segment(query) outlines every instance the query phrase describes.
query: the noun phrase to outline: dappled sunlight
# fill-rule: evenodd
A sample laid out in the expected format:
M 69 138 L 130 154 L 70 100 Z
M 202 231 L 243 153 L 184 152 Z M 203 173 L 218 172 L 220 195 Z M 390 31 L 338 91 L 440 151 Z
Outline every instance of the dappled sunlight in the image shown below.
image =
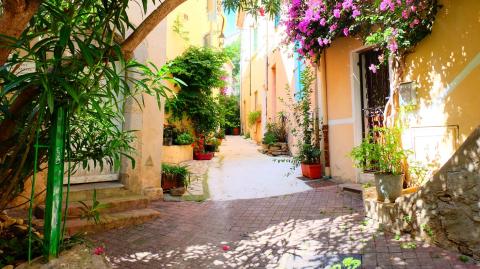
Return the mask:
M 339 261 L 339 256 L 360 255 L 377 232 L 377 228 L 372 225 L 361 224 L 362 217 L 359 213 L 350 215 L 329 216 L 319 219 L 292 219 L 269 226 L 264 229 L 242 235 L 243 239 L 230 241 L 218 241 L 201 244 L 194 244 L 169 250 L 160 249 L 130 253 L 117 257 L 109 257 L 109 261 L 118 266 L 122 264 L 154 263 L 161 260 L 164 267 L 173 267 L 179 264 L 195 264 L 208 267 L 231 268 L 245 267 L 254 268 L 261 264 L 269 268 L 316 268 L 320 265 L 326 266 Z M 228 250 L 222 249 L 223 246 L 228 246 Z

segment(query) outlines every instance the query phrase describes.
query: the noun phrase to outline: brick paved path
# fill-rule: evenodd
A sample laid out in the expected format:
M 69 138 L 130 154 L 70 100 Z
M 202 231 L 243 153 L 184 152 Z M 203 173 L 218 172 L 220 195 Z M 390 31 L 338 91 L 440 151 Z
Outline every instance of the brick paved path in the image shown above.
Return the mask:
M 203 203 L 187 202 L 155 202 L 152 206 L 161 212 L 162 216 L 156 220 L 139 226 L 105 232 L 94 236 L 93 240 L 98 244 L 105 244 L 107 257 L 115 268 L 290 268 L 326 268 L 334 262 L 350 256 L 363 259 L 363 268 L 479 268 L 459 261 L 458 254 L 447 251 L 416 241 L 417 248 L 413 249 L 402 248 L 405 239 L 396 240 L 392 235 L 385 234 L 364 221 L 360 195 L 341 192 L 337 186 L 324 186 L 330 184 L 317 184 L 315 189 L 299 193 L 267 198 L 226 201 L 208 201 Z M 224 250 L 223 246 L 228 246 L 230 250 Z

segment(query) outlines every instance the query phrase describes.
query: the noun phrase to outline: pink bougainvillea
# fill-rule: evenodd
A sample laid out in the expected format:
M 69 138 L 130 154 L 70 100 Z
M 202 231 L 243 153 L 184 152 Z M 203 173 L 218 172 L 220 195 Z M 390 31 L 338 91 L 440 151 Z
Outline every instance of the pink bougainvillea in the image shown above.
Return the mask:
M 408 51 L 430 33 L 438 7 L 437 0 L 384 0 L 376 1 L 354 0 L 291 0 L 284 21 L 286 28 L 286 43 L 295 44 L 298 53 L 314 61 L 318 61 L 324 49 L 328 47 L 335 39 L 350 36 L 360 37 L 367 45 L 375 45 L 382 50 L 385 56 L 401 54 Z M 382 57 L 383 60 L 389 57 Z

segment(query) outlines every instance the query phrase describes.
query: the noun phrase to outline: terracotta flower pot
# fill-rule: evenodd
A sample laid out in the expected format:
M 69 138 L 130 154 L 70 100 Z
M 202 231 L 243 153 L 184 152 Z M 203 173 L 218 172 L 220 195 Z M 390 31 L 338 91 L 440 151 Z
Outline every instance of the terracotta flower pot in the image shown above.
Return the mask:
M 383 202 L 386 198 L 390 203 L 394 203 L 396 198 L 397 198 L 401 195 L 403 187 L 403 175 L 396 175 L 380 173 L 374 173 L 377 196 L 377 200 Z
M 210 160 L 214 157 L 214 153 L 212 152 L 203 152 L 205 153 L 199 152 L 194 152 L 194 159 L 197 160 Z
M 318 179 L 322 177 L 322 165 L 320 164 L 306 164 L 302 163 L 301 165 L 302 175 L 310 179 Z
M 233 135 L 240 135 L 240 129 L 238 127 L 234 127 L 236 128 L 233 128 Z

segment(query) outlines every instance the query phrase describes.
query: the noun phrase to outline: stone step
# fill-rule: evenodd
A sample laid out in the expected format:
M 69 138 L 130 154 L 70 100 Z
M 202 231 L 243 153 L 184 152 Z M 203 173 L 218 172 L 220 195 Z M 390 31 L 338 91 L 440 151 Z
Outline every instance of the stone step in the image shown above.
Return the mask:
M 340 184 L 339 187 L 343 190 L 341 191 L 346 191 L 359 194 L 362 194 L 363 190 L 362 186 L 360 184 L 350 183 L 343 183 L 345 184 Z
M 101 209 L 101 213 L 105 214 L 108 213 L 112 213 L 130 210 L 135 209 L 140 209 L 147 208 L 149 203 L 149 199 L 145 196 L 139 195 L 131 195 L 122 197 L 102 198 L 96 198 L 100 203 L 105 205 L 107 207 Z M 81 217 L 83 212 L 84 205 L 76 201 L 70 201 L 67 214 L 67 219 L 77 218 Z M 40 219 L 44 219 L 45 205 L 40 205 L 35 208 L 35 217 Z M 90 200 L 84 201 L 84 203 L 91 207 L 93 202 L 90 198 Z M 65 202 L 62 209 L 62 215 L 65 210 Z
M 118 197 L 123 197 L 127 196 L 132 195 L 132 192 L 126 189 L 122 183 L 116 182 L 102 182 L 98 183 L 75 184 L 70 186 L 69 201 L 92 201 L 94 191 L 96 190 L 97 195 L 97 199 L 103 198 Z M 67 190 L 67 186 L 63 186 L 63 199 L 65 199 Z
M 160 212 L 153 209 L 147 208 L 139 209 L 119 212 L 106 214 L 101 214 L 100 219 L 100 223 L 96 224 L 93 220 L 82 219 L 78 218 L 74 219 L 68 219 L 66 223 L 65 231 L 67 235 L 71 236 L 77 233 L 85 232 L 92 233 L 112 229 L 126 227 L 140 224 L 154 219 L 160 216 Z M 43 221 L 36 220 L 37 224 L 43 225 Z

